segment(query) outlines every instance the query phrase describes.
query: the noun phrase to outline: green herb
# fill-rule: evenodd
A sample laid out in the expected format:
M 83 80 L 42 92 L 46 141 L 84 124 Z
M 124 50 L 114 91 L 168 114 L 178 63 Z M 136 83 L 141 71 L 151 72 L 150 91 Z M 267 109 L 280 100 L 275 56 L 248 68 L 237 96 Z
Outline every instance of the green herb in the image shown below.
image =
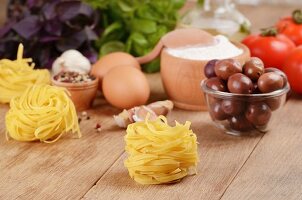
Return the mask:
M 100 36 L 95 45 L 99 49 L 100 56 L 104 55 L 110 52 L 119 51 L 125 51 L 130 53 L 135 56 L 142 56 L 150 52 L 164 34 L 175 28 L 178 17 L 178 11 L 184 4 L 186 0 L 108 0 L 86 0 L 86 2 L 96 9 L 100 10 L 102 27 L 106 27 L 104 31 Z M 155 60 L 142 68 L 147 72 L 159 71 L 159 60 Z

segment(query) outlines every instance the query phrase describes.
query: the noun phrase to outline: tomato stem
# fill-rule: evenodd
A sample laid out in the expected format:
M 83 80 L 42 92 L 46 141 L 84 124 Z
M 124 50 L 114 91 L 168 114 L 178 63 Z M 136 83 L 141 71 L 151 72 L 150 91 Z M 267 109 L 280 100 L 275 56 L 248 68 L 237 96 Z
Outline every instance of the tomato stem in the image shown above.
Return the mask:
M 300 24 L 302 24 L 302 10 L 294 10 L 292 14 L 292 17 L 295 23 Z
M 268 36 L 266 37 L 271 36 L 276 36 L 278 33 L 277 29 L 273 27 L 269 27 L 271 28 L 265 28 L 261 29 L 261 36 Z

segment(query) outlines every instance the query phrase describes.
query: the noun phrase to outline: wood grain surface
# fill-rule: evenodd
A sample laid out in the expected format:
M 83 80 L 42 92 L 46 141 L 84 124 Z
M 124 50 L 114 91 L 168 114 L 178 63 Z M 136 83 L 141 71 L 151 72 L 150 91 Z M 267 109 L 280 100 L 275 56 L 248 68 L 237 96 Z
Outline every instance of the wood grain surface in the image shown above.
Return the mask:
M 169 121 L 177 120 L 182 123 L 188 120 L 192 122 L 192 129 L 198 136 L 200 161 L 197 175 L 187 177 L 179 183 L 170 185 L 144 186 L 138 184 L 131 180 L 123 163 L 127 155 L 124 152 L 124 139 L 125 131 L 116 127 L 111 116 L 119 112 L 107 104 L 102 97 L 99 97 L 93 109 L 88 111 L 91 120 L 83 120 L 80 125 L 83 135 L 82 139 L 76 139 L 71 135 L 67 135 L 54 144 L 43 144 L 38 142 L 28 143 L 14 141 L 5 139 L 5 129 L 4 118 L 8 105 L 0 105 L 0 199 L 82 199 L 123 199 L 158 199 L 212 200 L 219 199 L 227 200 L 242 199 L 281 199 L 302 199 L 302 145 L 302 121 L 302 97 L 293 96 L 280 112 L 274 114 L 273 129 L 263 136 L 253 137 L 234 137 L 223 134 L 213 126 L 207 112 L 191 112 L 175 109 L 169 116 Z M 241 6 L 240 8 L 251 20 L 254 25 L 254 30 L 272 25 L 280 16 L 290 12 L 294 7 L 253 7 Z M 159 74 L 147 75 L 152 90 L 151 101 L 167 99 L 161 83 Z M 102 132 L 96 132 L 94 128 L 97 122 L 102 124 Z

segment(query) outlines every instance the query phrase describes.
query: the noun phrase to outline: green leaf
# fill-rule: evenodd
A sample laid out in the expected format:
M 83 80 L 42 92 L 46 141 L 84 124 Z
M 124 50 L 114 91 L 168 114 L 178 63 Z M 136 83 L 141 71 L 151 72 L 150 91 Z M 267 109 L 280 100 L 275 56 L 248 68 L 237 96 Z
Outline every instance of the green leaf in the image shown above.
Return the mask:
M 135 10 L 135 7 L 131 5 L 131 2 L 129 2 L 126 0 L 121 0 L 117 1 L 117 3 L 120 9 L 125 12 L 131 12 Z
M 100 52 L 100 56 L 106 55 L 106 54 L 119 51 L 125 51 L 125 46 L 122 42 L 118 41 L 111 41 L 106 43 L 101 47 Z
M 144 65 L 143 66 L 142 68 L 144 69 L 142 70 L 148 73 L 152 73 L 160 71 L 160 58 L 158 58 L 156 59 L 151 62 Z
M 104 30 L 104 31 L 102 36 L 104 37 L 108 35 L 117 30 L 120 30 L 122 28 L 122 24 L 119 22 L 115 22 L 111 24 Z
M 156 22 L 152 21 L 153 20 L 141 19 L 137 19 L 135 18 L 131 20 L 131 30 L 134 32 L 140 32 L 148 34 L 153 33 L 157 31 L 156 26 Z
M 142 47 L 147 46 L 148 46 L 148 41 L 143 34 L 137 32 L 133 32 L 130 37 L 134 43 L 139 45 L 140 46 L 144 46 Z

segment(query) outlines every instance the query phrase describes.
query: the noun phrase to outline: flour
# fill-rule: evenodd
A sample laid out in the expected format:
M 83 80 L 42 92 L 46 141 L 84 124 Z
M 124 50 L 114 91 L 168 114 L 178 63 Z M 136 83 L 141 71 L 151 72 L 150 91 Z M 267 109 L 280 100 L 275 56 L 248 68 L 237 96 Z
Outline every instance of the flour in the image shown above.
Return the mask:
M 167 51 L 170 55 L 181 58 L 193 60 L 203 60 L 220 59 L 224 59 L 232 57 L 237 56 L 243 53 L 243 50 L 237 47 L 228 40 L 225 36 L 219 35 L 214 37 L 216 41 L 214 45 L 208 46 L 193 46 L 181 48 L 168 48 Z

